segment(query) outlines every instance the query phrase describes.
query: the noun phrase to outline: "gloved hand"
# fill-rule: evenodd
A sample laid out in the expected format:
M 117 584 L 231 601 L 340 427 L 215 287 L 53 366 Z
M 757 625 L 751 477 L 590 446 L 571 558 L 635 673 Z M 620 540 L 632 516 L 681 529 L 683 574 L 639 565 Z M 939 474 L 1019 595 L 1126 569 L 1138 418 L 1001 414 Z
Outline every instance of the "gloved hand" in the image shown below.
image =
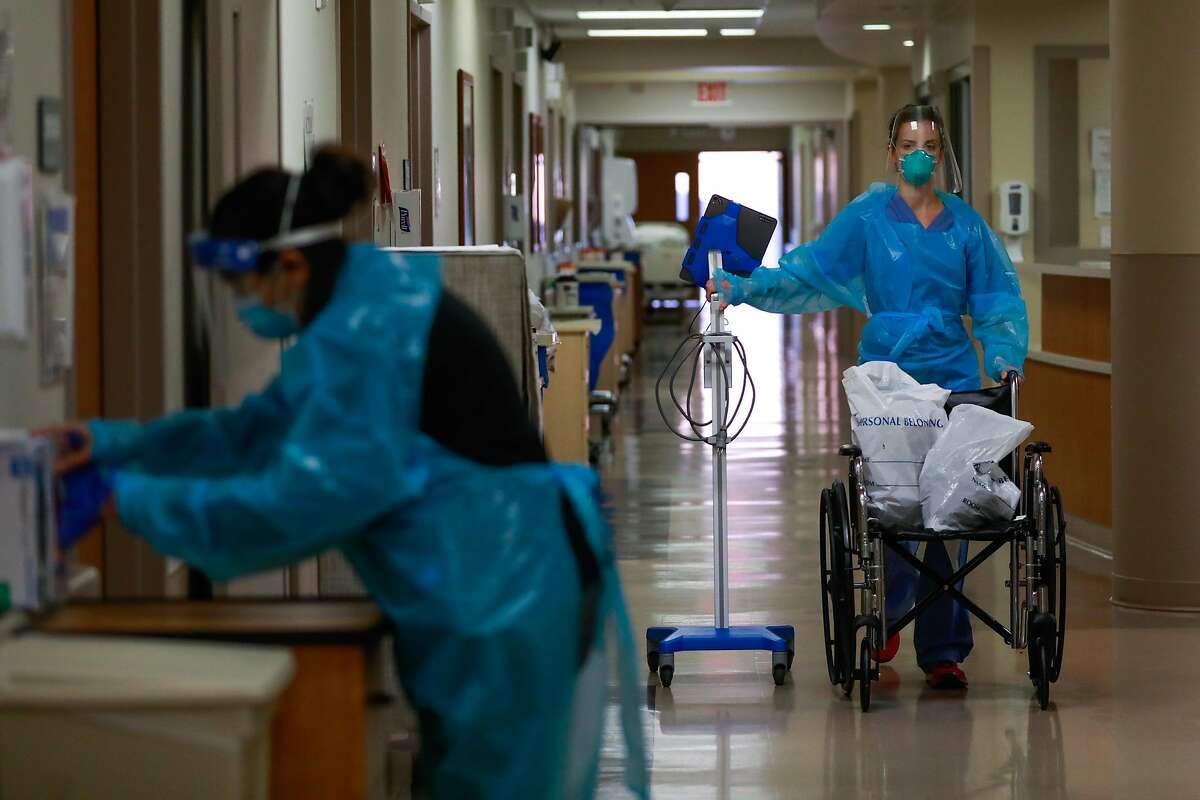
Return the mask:
M 56 474 L 63 475 L 81 467 L 90 462 L 92 458 L 93 437 L 90 430 L 85 423 L 68 423 L 59 426 L 32 431 L 34 435 L 44 437 L 50 440 L 54 449 L 54 466 Z
M 113 490 L 110 477 L 94 465 L 89 464 L 62 477 L 62 490 L 58 511 L 58 537 L 60 550 L 65 552 L 73 547 L 83 536 L 100 522 L 103 517 L 113 513 Z

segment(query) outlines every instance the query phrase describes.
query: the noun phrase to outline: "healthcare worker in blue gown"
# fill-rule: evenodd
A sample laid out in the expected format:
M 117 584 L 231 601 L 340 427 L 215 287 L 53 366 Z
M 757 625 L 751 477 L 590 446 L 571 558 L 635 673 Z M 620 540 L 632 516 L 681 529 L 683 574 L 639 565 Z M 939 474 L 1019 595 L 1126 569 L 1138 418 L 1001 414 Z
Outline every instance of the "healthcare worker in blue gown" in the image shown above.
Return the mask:
M 1028 319 L 1017 275 L 1003 246 L 978 213 L 952 192 L 961 190 L 961 177 L 941 115 L 935 107 L 908 105 L 895 112 L 888 124 L 887 165 L 897 184 L 876 183 L 837 215 L 818 239 L 786 253 L 777 269 L 759 268 L 745 278 L 718 271 L 709 291 L 719 282 L 730 305 L 746 304 L 775 313 L 804 313 L 849 306 L 869 315 L 859 346 L 859 362 L 893 361 L 921 383 L 934 383 L 953 391 L 980 389 L 981 377 L 977 353 L 962 317 L 971 317 L 973 334 L 983 348 L 983 371 L 993 380 L 1020 379 L 1028 344 Z M 965 688 L 967 681 L 960 664 L 973 648 L 969 612 L 947 595 L 916 620 L 915 641 L 918 662 L 935 688 Z M 919 582 L 914 568 L 888 553 L 887 615 L 896 620 L 914 604 Z M 951 574 L 951 561 L 942 543 L 930 543 L 924 561 L 942 575 Z M 891 661 L 900 646 L 898 634 L 891 636 L 878 660 Z M 934 588 L 922 579 L 921 597 Z
M 193 260 L 221 275 L 232 288 L 240 321 L 264 339 L 289 340 L 278 376 L 237 408 L 184 412 L 145 424 L 99 421 L 53 430 L 69 495 L 63 535 L 69 537 L 94 520 L 80 519 L 79 504 L 107 509 L 160 552 L 181 558 L 217 581 L 280 566 L 338 548 L 393 623 L 399 679 L 420 720 L 419 794 L 439 798 L 589 798 L 595 789 L 611 662 L 620 664 L 627 781 L 638 797 L 646 794 L 634 655 L 606 522 L 598 505 L 596 479 L 590 469 L 549 464 L 501 350 L 480 319 L 442 287 L 436 255 L 393 255 L 369 245 L 343 242 L 339 222 L 370 190 L 370 171 L 353 157 L 325 148 L 303 176 L 270 168 L 254 173 L 229 191 L 214 208 L 209 232 L 192 238 Z M 611 659 L 610 638 L 617 642 L 620 658 Z

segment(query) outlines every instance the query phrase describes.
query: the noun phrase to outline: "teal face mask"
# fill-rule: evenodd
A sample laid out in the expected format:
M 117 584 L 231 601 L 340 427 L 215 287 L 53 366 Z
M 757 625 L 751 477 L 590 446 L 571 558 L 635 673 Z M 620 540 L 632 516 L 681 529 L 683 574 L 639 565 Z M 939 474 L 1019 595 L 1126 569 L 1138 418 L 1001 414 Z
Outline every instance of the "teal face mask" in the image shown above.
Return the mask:
M 926 150 L 918 149 L 910 153 L 901 160 L 901 171 L 904 178 L 909 184 L 919 187 L 927 183 L 932 176 L 937 165 L 937 161 Z
M 235 307 L 238 318 L 248 329 L 261 338 L 272 339 L 282 339 L 297 335 L 301 329 L 298 321 L 291 315 L 277 310 L 263 303 L 255 297 L 235 299 Z

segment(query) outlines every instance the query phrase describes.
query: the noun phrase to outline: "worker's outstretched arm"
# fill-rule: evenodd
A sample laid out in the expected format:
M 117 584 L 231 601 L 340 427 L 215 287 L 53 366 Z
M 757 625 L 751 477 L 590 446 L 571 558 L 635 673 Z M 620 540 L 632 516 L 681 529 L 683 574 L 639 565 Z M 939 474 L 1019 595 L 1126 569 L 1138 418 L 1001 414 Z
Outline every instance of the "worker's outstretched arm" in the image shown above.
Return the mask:
M 731 285 L 727 302 L 731 305 L 745 303 L 762 310 L 779 313 L 802 313 L 826 310 L 844 306 L 866 311 L 865 287 L 867 212 L 876 207 L 876 200 L 868 193 L 858 198 L 838 214 L 818 239 L 800 246 L 784 255 L 778 269 L 760 268 L 744 278 L 719 271 L 714 283 L 724 291 L 723 281 Z
M 92 437 L 91 455 L 100 465 L 160 475 L 220 476 L 246 470 L 261 462 L 276 447 L 289 421 L 285 405 L 276 384 L 272 383 L 263 393 L 249 396 L 236 408 L 191 410 L 167 416 L 145 424 L 129 421 L 94 420 L 87 425 Z
M 1028 350 L 1029 328 L 1026 305 L 1021 295 L 1019 278 L 1002 244 L 983 220 L 979 219 L 968 245 L 967 260 L 967 285 L 968 305 L 973 324 L 972 331 L 983 347 L 985 373 L 998 381 L 1007 370 L 1015 370 L 1022 375 Z
M 217 580 L 291 563 L 335 546 L 421 491 L 425 474 L 406 457 L 412 437 L 402 432 L 414 426 L 419 413 L 419 391 L 396 385 L 395 374 L 378 372 L 380 360 L 342 342 L 323 343 L 308 337 L 285 355 L 283 395 L 294 420 L 269 463 L 256 472 L 222 478 L 163 478 L 117 470 L 114 479 L 117 510 L 122 522 L 160 551 L 183 559 Z M 414 358 L 414 370 L 420 371 L 419 359 Z

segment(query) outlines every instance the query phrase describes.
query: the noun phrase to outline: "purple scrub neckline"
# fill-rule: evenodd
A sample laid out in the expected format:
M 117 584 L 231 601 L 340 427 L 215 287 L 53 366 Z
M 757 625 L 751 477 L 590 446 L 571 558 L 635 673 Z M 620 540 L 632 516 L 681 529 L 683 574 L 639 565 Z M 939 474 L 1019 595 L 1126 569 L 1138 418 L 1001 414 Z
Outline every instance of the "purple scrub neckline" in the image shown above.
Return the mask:
M 912 209 L 897 190 L 891 198 L 887 206 L 887 214 L 891 220 L 914 224 L 926 230 L 934 232 L 945 232 L 953 227 L 953 214 L 945 203 L 943 209 L 926 229 L 915 215 Z

